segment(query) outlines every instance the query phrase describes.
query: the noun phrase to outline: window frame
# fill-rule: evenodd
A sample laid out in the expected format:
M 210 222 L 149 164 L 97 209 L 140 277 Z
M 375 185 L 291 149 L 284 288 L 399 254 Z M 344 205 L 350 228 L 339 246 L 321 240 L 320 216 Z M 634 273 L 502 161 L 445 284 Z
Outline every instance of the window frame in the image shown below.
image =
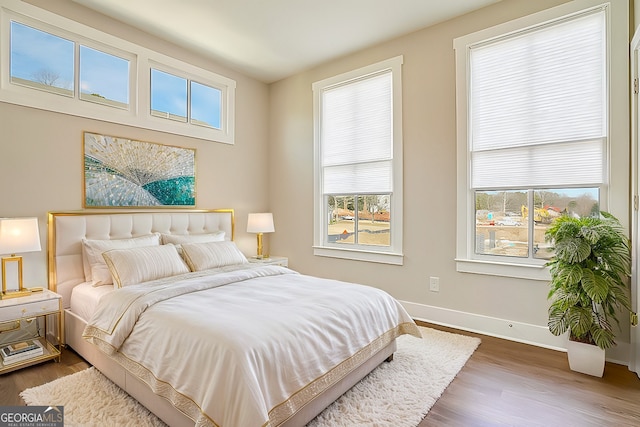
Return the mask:
M 16 0 L 3 0 L 0 10 L 0 102 L 4 102 L 82 117 L 229 144 L 235 144 L 235 94 L 236 82 L 231 79 L 149 49 L 29 4 Z M 11 20 L 74 42 L 76 55 L 74 73 L 77 88 L 79 61 L 77 55 L 81 45 L 130 60 L 129 87 L 129 108 L 123 109 L 79 99 L 77 89 L 74 97 L 68 98 L 29 87 L 21 86 L 11 83 L 10 68 L 10 33 Z M 217 88 L 221 90 L 221 130 L 188 122 L 182 123 L 151 116 L 150 111 L 150 71 L 151 67 L 171 70 L 178 76 Z
M 456 109 L 457 125 L 457 201 L 456 270 L 460 272 L 548 281 L 550 276 L 545 259 L 524 258 L 506 257 L 475 253 L 475 190 L 471 185 L 471 154 L 469 136 L 470 57 L 470 47 L 518 34 L 575 16 L 579 16 L 587 11 L 601 9 L 605 14 L 606 50 L 606 65 L 607 73 L 605 80 L 607 134 L 605 138 L 604 183 L 598 186 L 600 198 L 599 202 L 602 210 L 607 210 L 610 175 L 609 171 L 611 139 L 611 43 L 611 15 L 610 4 L 597 0 L 578 0 L 464 36 L 454 39 L 454 45 L 456 64 L 457 105 Z M 538 188 L 522 188 L 522 190 L 535 190 Z
M 151 99 L 152 95 L 151 74 L 153 70 L 158 71 L 186 80 L 186 121 L 175 121 L 175 122 L 219 131 L 224 128 L 225 112 L 223 108 L 221 108 L 221 115 L 220 119 L 221 125 L 220 129 L 210 126 L 193 123 L 192 108 L 193 104 L 192 87 L 193 82 L 221 91 L 221 107 L 225 104 L 222 102 L 228 95 L 228 88 L 220 83 L 195 74 L 186 72 L 182 70 L 151 60 L 149 70 L 149 108 L 147 112 L 150 120 L 168 120 L 158 115 L 151 114 Z
M 20 77 L 16 78 L 23 80 L 29 81 L 33 84 L 25 83 L 13 82 L 12 69 L 12 53 L 9 47 L 9 69 L 8 71 L 10 83 L 20 87 L 41 90 L 50 93 L 63 96 L 67 98 L 72 98 L 76 97 L 76 81 L 75 77 L 76 69 L 75 65 L 76 61 L 76 57 L 78 54 L 75 42 L 57 34 L 55 35 L 41 28 L 37 28 L 31 25 L 16 21 L 17 24 L 30 30 L 41 32 L 50 36 L 55 37 L 65 42 L 70 44 L 70 49 L 72 65 L 72 69 L 71 69 L 73 80 L 71 83 L 72 89 L 62 88 L 60 86 L 50 85 L 59 90 L 38 87 L 35 81 Z M 13 19 L 9 23 L 9 30 L 10 38 L 13 34 Z M 62 91 L 65 91 L 69 93 L 59 93 Z
M 403 248 L 402 244 L 403 234 L 403 177 L 402 144 L 402 72 L 403 56 L 398 56 L 347 72 L 313 83 L 314 155 L 314 255 L 337 258 L 399 265 L 403 264 Z M 371 245 L 354 245 L 350 247 L 343 245 L 329 242 L 327 234 L 327 205 L 323 189 L 321 157 L 321 129 L 322 93 L 324 89 L 385 71 L 391 71 L 392 79 L 392 113 L 393 157 L 392 164 L 393 190 L 391 194 L 390 209 L 391 213 L 390 224 L 390 245 L 383 247 Z

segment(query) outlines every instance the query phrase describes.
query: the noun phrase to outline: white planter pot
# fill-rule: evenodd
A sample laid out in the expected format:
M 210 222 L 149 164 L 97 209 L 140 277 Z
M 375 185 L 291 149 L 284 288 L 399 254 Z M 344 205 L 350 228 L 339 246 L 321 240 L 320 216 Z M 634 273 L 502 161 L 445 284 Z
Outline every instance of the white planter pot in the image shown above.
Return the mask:
M 567 344 L 567 352 L 569 361 L 570 369 L 574 371 L 602 378 L 605 364 L 605 351 L 597 346 L 569 340 Z

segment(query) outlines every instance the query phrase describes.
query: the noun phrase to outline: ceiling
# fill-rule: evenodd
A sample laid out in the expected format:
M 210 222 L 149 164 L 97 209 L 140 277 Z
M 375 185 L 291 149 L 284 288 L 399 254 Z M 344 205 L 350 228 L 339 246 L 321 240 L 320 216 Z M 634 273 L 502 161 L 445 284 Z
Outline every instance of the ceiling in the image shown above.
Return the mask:
M 72 0 L 78 3 L 195 52 L 264 82 L 273 82 L 332 59 L 452 18 L 500 1 L 495 0 L 360 0 L 115 0 Z

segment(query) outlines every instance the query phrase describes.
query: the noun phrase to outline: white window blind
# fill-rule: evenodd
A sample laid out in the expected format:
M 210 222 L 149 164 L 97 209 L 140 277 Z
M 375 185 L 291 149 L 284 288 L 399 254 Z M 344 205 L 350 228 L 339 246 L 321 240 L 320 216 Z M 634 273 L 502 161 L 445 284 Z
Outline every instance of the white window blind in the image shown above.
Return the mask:
M 321 132 L 322 146 L 321 159 L 324 194 L 378 194 L 391 192 L 393 188 L 392 171 L 393 149 L 392 120 L 392 73 L 391 70 L 324 90 L 322 94 L 322 127 Z
M 607 132 L 605 11 L 598 10 L 535 30 L 508 36 L 501 40 L 475 46 L 470 49 L 470 66 L 471 184 L 474 189 L 555 186 L 594 185 L 603 184 Z

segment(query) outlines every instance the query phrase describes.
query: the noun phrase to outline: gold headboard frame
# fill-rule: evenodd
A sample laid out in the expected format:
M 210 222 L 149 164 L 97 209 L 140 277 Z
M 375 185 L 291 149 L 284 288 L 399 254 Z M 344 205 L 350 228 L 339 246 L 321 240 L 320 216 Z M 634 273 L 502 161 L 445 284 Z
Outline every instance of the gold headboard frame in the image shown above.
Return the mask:
M 216 231 L 221 229 L 227 232 L 226 239 L 235 240 L 235 218 L 233 209 L 223 209 L 201 210 L 183 209 L 181 210 L 147 210 L 141 211 L 121 210 L 61 211 L 49 212 L 47 218 L 47 245 L 48 283 L 49 289 L 62 295 L 64 308 L 68 308 L 71 291 L 74 286 L 84 281 L 81 238 L 96 239 L 112 239 L 134 237 L 155 232 L 170 234 L 198 234 Z M 61 269 L 68 269 L 69 274 L 61 274 Z

